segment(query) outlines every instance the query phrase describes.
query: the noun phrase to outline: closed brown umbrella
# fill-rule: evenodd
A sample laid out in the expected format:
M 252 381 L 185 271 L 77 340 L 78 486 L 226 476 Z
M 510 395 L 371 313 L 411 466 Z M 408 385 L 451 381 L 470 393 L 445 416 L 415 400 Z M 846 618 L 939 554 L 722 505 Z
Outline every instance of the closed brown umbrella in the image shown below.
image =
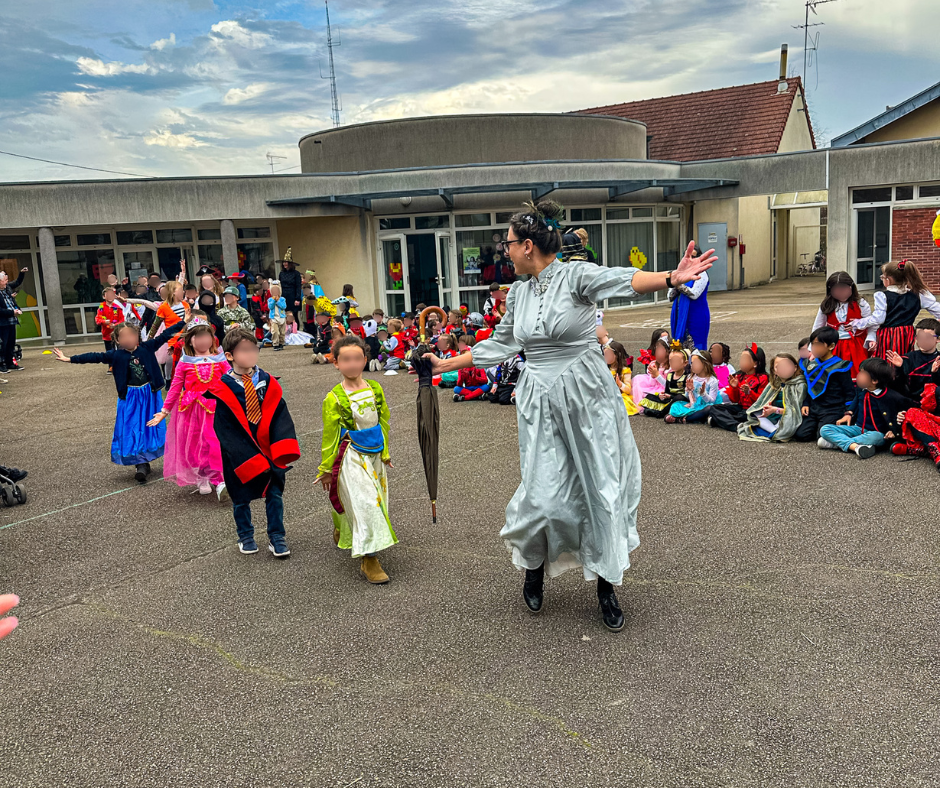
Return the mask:
M 440 420 L 438 392 L 433 385 L 433 372 L 430 361 L 423 356 L 433 350 L 427 342 L 425 325 L 428 313 L 437 312 L 446 323 L 446 314 L 439 307 L 428 307 L 419 314 L 420 343 L 412 353 L 411 360 L 418 377 L 417 414 L 418 438 L 423 460 L 432 513 L 432 522 L 437 523 L 436 507 L 438 487 L 439 447 L 439 424 Z

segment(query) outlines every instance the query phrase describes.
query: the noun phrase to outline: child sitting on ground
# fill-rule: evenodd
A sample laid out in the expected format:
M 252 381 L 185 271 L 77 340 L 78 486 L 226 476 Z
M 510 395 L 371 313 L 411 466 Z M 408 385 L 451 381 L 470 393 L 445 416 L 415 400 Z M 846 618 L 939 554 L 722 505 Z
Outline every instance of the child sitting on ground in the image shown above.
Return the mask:
M 768 383 L 765 354 L 755 343 L 741 353 L 738 372 L 730 376 L 728 386 L 724 392 L 728 399 L 728 403 L 718 403 L 688 419 L 688 421 L 706 420 L 710 426 L 736 433 L 737 426 L 747 420 L 746 411 L 755 403 Z
M 632 382 L 633 398 L 638 405 L 638 411 L 642 413 L 643 409 L 639 404 L 649 393 L 662 391 L 662 385 L 657 381 L 658 371 L 668 367 L 669 345 L 667 332 L 660 330 L 662 334 L 654 340 L 649 349 L 640 350 L 640 363 L 645 365 L 645 372 L 634 377 Z M 656 375 L 652 375 L 652 371 L 656 371 Z
M 443 333 L 438 336 L 436 343 L 437 355 L 441 358 L 450 358 L 458 355 L 456 335 Z M 453 389 L 457 384 L 459 372 L 456 371 L 452 372 L 446 372 L 437 378 L 437 385 L 441 388 Z
M 731 375 L 735 373 L 735 369 L 730 363 L 730 347 L 726 344 L 717 342 L 712 344 L 709 351 L 715 375 L 718 381 L 719 388 L 723 390 L 729 385 L 729 379 Z
M 807 382 L 807 399 L 801 410 L 803 420 L 795 435 L 793 440 L 805 442 L 818 440 L 820 427 L 837 423 L 844 415 L 846 406 L 854 397 L 854 387 L 851 376 L 852 364 L 833 354 L 840 337 L 837 330 L 827 326 L 816 330 L 812 333 L 810 347 L 812 355 L 811 360 L 799 362 Z
M 388 321 L 388 339 L 383 343 L 384 347 L 388 354 L 388 358 L 385 364 L 386 371 L 393 371 L 405 368 L 405 355 L 407 351 L 406 338 L 403 331 L 403 321 L 396 318 L 394 318 Z
M 629 355 L 622 344 L 614 340 L 608 340 L 603 350 L 606 363 L 612 374 L 615 382 L 621 394 L 628 416 L 638 414 L 638 409 L 632 397 L 632 373 L 633 357 Z
M 812 356 L 810 347 L 811 341 L 810 337 L 805 337 L 798 342 L 798 356 L 799 362 L 806 361 L 808 362 Z
M 670 349 L 668 357 L 669 369 L 664 375 L 656 363 L 651 366 L 649 373 L 662 388 L 660 392 L 650 392 L 639 404 L 645 416 L 663 419 L 668 413 L 669 407 L 674 403 L 680 401 L 687 401 L 686 390 L 687 389 L 689 357 L 688 351 L 675 342 Z
M 806 394 L 806 383 L 796 360 L 791 354 L 778 354 L 771 362 L 770 377 L 769 382 L 756 402 L 747 409 L 747 421 L 737 426 L 739 439 L 747 441 L 762 441 L 785 442 L 791 440 L 802 422 L 801 408 Z
M 843 417 L 834 425 L 824 425 L 820 430 L 819 449 L 839 449 L 845 452 L 855 452 L 860 459 L 867 459 L 873 456 L 877 449 L 902 433 L 896 416 L 916 404 L 890 388 L 889 384 L 893 378 L 892 365 L 880 358 L 870 358 L 861 362 L 857 377 L 858 386 L 856 396 Z
M 920 407 L 912 408 L 898 414 L 897 420 L 902 429 L 901 440 L 891 445 L 892 453 L 898 456 L 925 457 L 931 459 L 934 463 L 936 468 L 940 473 L 940 396 L 938 396 L 938 387 L 940 367 L 940 358 L 933 363 L 934 376 L 933 382 L 926 384 L 920 402 Z
M 702 411 L 716 403 L 720 390 L 714 371 L 711 359 L 699 350 L 694 350 L 691 355 L 690 364 L 692 375 L 686 382 L 688 402 L 675 402 L 670 406 L 669 413 L 665 418 L 666 423 L 685 423 L 688 417 Z
M 449 334 L 455 334 L 459 336 L 464 333 L 463 326 L 463 320 L 461 314 L 458 310 L 450 310 L 448 313 L 448 321 L 443 331 Z
M 285 328 L 285 344 L 292 345 L 308 346 L 312 344 L 313 337 L 309 334 L 300 330 L 293 312 L 288 311 L 287 314 Z
M 940 332 L 940 321 L 933 318 L 925 318 L 916 325 L 915 348 L 903 357 L 892 351 L 887 351 L 887 361 L 895 367 L 897 388 L 914 400 L 919 400 L 923 394 L 925 386 L 930 382 L 933 376 L 933 367 L 940 354 L 937 349 Z
M 468 400 L 482 399 L 489 391 L 488 379 L 485 370 L 473 367 L 469 367 L 459 370 L 457 384 L 454 389 L 454 402 L 461 402 Z M 458 340 L 458 350 L 461 355 L 470 352 L 476 341 L 472 335 L 462 335 Z
M 515 392 L 519 377 L 525 366 L 525 354 L 521 352 L 498 366 L 495 376 L 495 385 L 491 390 L 488 396 L 491 403 L 503 405 L 515 405 Z
M 259 349 L 253 333 L 239 327 L 226 333 L 222 348 L 232 368 L 210 387 L 207 393 L 216 399 L 216 408 L 213 424 L 221 450 L 224 481 L 232 502 L 240 553 L 253 554 L 258 552 L 251 516 L 251 501 L 263 497 L 265 501 L 269 549 L 276 558 L 285 559 L 290 556 L 283 523 L 283 492 L 287 471 L 301 455 L 292 420 L 277 379 L 257 366 Z
M 334 363 L 343 378 L 326 396 L 322 410 L 323 421 L 322 456 L 316 480 L 329 492 L 332 505 L 333 535 L 334 544 L 341 549 L 349 549 L 353 558 L 360 558 L 360 569 L 370 584 L 385 584 L 390 579 L 374 554 L 398 542 L 389 520 L 386 467 L 391 467 L 389 448 L 389 409 L 381 386 L 375 381 L 363 379 L 362 375 L 368 359 L 366 343 L 355 334 L 348 334 L 334 343 Z

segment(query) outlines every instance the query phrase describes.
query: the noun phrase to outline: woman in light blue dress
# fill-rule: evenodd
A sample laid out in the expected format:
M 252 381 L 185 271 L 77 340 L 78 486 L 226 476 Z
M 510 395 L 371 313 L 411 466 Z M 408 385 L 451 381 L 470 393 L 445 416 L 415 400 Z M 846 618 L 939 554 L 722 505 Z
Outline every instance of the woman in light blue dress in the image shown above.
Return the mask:
M 623 573 L 630 565 L 629 553 L 639 545 L 635 520 L 641 492 L 641 464 L 621 395 L 606 365 L 595 334 L 597 302 L 610 298 L 638 296 L 695 280 L 716 259 L 711 253 L 692 259 L 692 243 L 676 271 L 655 273 L 628 267 L 609 268 L 581 261 L 563 262 L 555 257 L 561 247 L 561 207 L 545 200 L 512 217 L 506 243 L 517 274 L 531 274 L 532 280 L 514 283 L 507 296 L 506 313 L 490 338 L 477 344 L 470 353 L 444 360 L 429 356 L 437 374 L 472 366 L 487 368 L 525 351 L 526 366 L 515 387 L 522 481 L 506 509 L 506 524 L 500 534 L 510 551 L 514 565 L 527 571 L 522 596 L 533 614 L 543 609 L 543 580 L 580 567 L 586 580 L 597 580 L 597 595 L 606 627 L 617 632 L 625 622 L 612 586 L 622 584 Z

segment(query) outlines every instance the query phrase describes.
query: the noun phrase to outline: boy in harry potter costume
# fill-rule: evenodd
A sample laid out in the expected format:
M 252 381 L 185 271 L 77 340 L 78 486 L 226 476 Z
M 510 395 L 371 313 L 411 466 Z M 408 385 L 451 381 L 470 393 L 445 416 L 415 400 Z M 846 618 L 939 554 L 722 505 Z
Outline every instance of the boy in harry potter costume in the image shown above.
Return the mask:
M 802 409 L 803 420 L 793 437 L 794 441 L 818 441 L 820 429 L 826 425 L 834 425 L 845 415 L 846 409 L 855 396 L 855 386 L 852 380 L 852 363 L 833 354 L 840 338 L 837 330 L 827 326 L 816 330 L 811 335 L 811 355 L 809 359 L 800 359 L 800 368 L 805 376 L 807 384 L 807 397 Z
M 301 456 L 294 426 L 277 379 L 257 367 L 259 349 L 253 333 L 237 326 L 227 333 L 223 342 L 223 349 L 232 369 L 211 387 L 208 393 L 217 400 L 214 426 L 221 448 L 224 481 L 231 497 L 241 554 L 258 553 L 251 516 L 250 502 L 259 498 L 265 498 L 269 549 L 276 558 L 286 558 L 291 554 L 285 538 L 282 497 L 287 469 Z

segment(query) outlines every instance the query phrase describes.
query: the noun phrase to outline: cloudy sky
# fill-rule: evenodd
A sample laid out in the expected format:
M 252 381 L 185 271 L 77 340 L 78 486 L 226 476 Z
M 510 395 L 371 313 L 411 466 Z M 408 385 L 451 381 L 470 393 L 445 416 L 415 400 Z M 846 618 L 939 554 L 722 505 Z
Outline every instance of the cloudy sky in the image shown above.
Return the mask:
M 320 78 L 320 65 L 326 68 L 323 0 L 252 2 L 209 0 L 0 0 L 0 151 L 144 175 L 206 175 L 267 172 L 266 152 L 281 156 L 275 167 L 297 173 L 299 136 L 331 126 L 329 82 Z M 459 0 L 332 0 L 331 17 L 343 41 L 335 56 L 345 123 L 442 113 L 561 111 L 776 78 L 779 44 L 789 42 L 792 75 L 802 68 L 802 32 L 790 27 L 803 21 L 803 0 Z M 819 7 L 819 60 L 807 77 L 811 114 L 823 137 L 836 136 L 940 80 L 940 1 L 928 0 L 839 0 Z M 0 181 L 102 177 L 106 175 L 0 155 Z

